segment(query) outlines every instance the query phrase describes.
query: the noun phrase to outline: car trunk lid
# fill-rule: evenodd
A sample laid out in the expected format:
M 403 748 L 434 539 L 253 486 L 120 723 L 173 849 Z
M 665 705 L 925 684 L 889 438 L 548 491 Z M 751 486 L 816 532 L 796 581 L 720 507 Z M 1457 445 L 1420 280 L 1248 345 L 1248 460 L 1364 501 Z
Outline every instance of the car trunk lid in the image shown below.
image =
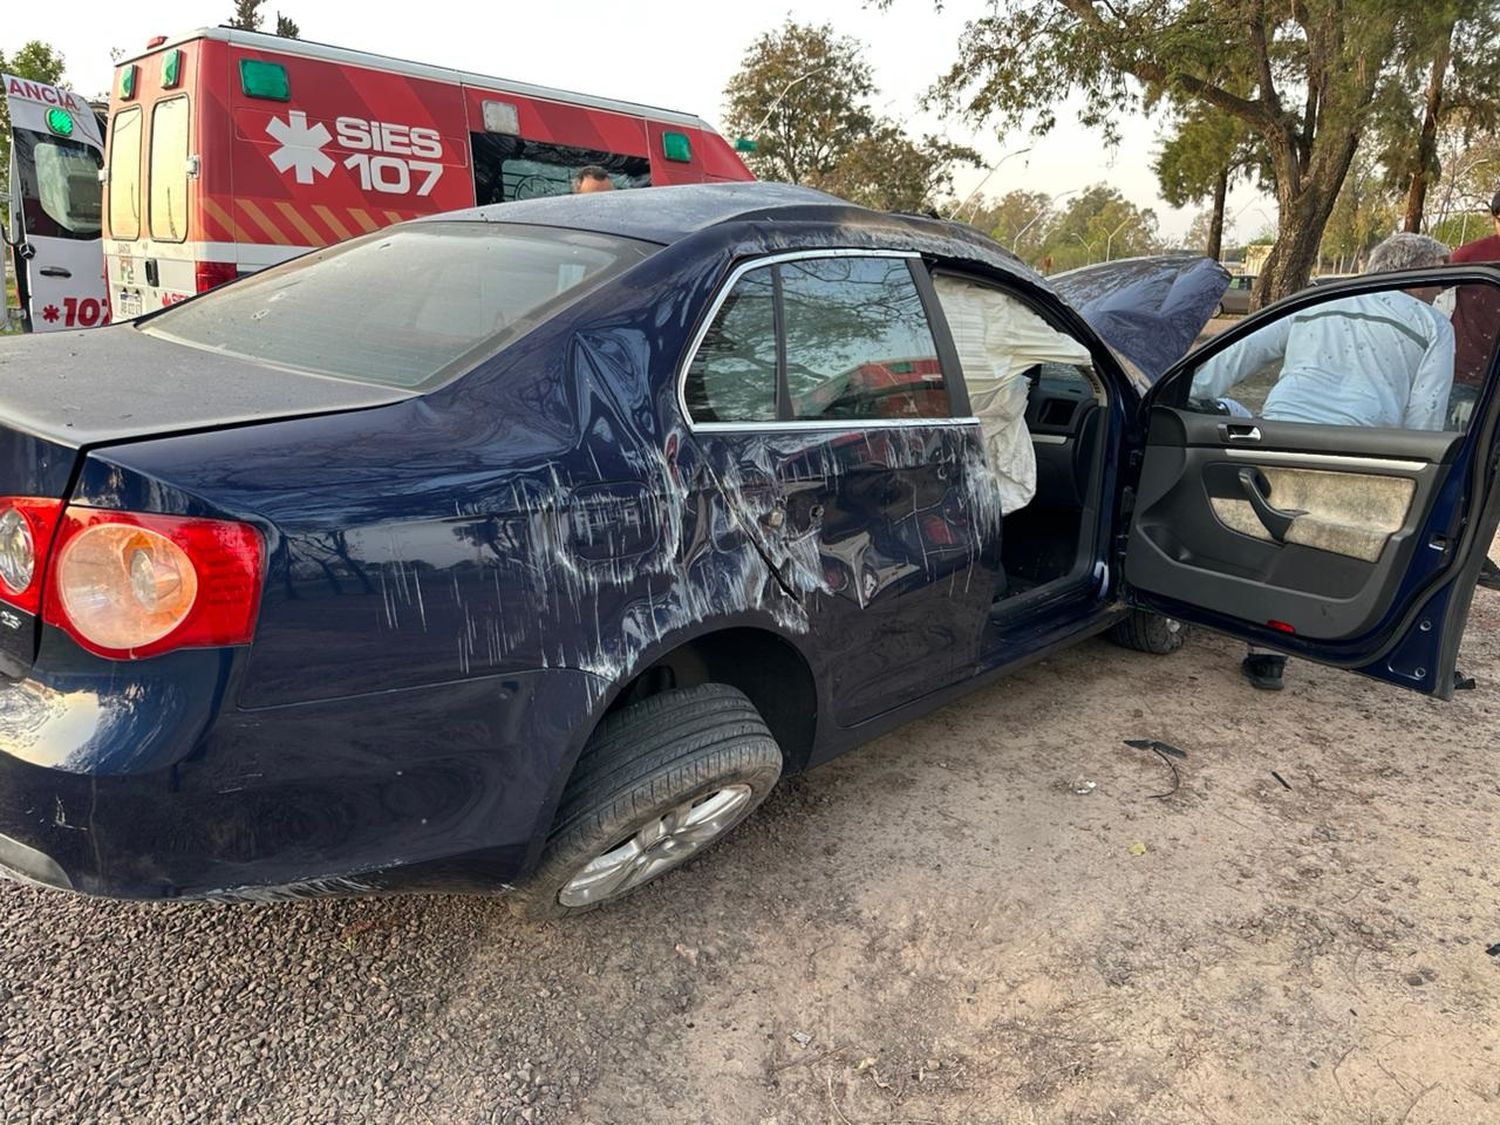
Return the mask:
M 0 344 L 0 496 L 67 500 L 82 459 L 92 448 L 194 431 L 380 406 L 411 397 L 411 391 L 319 376 L 229 357 L 142 334 L 130 325 L 92 331 L 8 339 Z M 0 674 L 22 676 L 34 661 L 40 629 L 38 616 L 13 603 L 0 589 Z M 35 544 L 36 564 L 44 582 L 48 543 Z

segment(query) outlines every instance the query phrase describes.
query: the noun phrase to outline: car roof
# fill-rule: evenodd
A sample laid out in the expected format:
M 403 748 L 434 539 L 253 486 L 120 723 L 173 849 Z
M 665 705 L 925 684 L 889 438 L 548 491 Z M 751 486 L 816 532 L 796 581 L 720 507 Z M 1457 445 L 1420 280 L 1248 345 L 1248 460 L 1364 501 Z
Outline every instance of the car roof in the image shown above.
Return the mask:
M 670 245 L 711 228 L 741 222 L 754 222 L 770 236 L 778 224 L 800 224 L 840 230 L 852 246 L 902 245 L 959 259 L 977 260 L 1037 282 L 1042 281 L 1020 259 L 967 224 L 920 216 L 870 210 L 816 190 L 795 185 L 752 181 L 746 182 L 665 186 L 653 188 L 541 197 L 432 216 L 420 221 L 459 220 L 556 226 Z

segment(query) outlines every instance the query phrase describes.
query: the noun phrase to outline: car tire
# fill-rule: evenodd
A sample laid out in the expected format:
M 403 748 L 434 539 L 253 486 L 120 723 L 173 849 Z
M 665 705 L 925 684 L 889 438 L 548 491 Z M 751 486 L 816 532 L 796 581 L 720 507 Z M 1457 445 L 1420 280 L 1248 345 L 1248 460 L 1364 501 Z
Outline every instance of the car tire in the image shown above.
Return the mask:
M 1109 639 L 1122 647 L 1153 654 L 1164 655 L 1176 652 L 1185 643 L 1187 628 L 1182 622 L 1161 615 L 1140 610 L 1131 610 L 1127 617 L 1111 627 L 1107 634 Z
M 1217 305 L 1213 316 L 1214 319 L 1224 318 L 1226 314 L 1225 306 L 1221 303 Z
M 706 684 L 660 693 L 606 717 L 588 742 L 566 787 L 538 869 L 508 897 L 513 909 L 528 920 L 556 919 L 584 913 L 615 901 L 680 865 L 726 835 L 764 800 L 780 777 L 784 757 L 759 712 L 742 692 L 728 685 Z

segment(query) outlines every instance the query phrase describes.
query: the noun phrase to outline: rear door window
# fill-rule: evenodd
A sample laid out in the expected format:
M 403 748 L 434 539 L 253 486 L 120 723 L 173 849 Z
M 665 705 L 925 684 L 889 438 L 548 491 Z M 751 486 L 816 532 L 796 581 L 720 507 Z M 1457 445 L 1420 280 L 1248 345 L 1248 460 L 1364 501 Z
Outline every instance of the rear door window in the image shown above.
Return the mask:
M 150 147 L 149 200 L 149 220 L 152 239 L 180 243 L 185 240 L 188 220 L 187 206 L 189 139 L 189 103 L 185 96 L 160 102 L 153 107 Z
M 918 290 L 905 258 L 841 256 L 791 261 L 780 265 L 790 420 L 824 420 L 951 417 L 950 401 L 931 328 Z
M 30 130 L 15 129 L 13 155 L 20 183 L 22 208 L 28 236 L 86 240 L 99 237 L 101 229 L 101 189 L 98 178 L 101 161 L 96 149 L 86 144 Z
M 111 125 L 109 153 L 109 229 L 111 238 L 129 240 L 139 239 L 141 232 L 141 111 L 139 106 L 116 112 Z
M 763 267 L 746 273 L 728 294 L 695 353 L 685 378 L 684 397 L 690 415 L 696 422 L 768 422 L 776 420 L 777 351 L 773 268 Z

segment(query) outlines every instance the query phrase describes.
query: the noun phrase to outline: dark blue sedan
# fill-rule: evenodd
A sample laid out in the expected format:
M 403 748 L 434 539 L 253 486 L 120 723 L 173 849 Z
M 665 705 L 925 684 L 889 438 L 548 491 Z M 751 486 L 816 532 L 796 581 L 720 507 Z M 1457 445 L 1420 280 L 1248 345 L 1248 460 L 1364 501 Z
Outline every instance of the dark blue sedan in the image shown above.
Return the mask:
M 1500 514 L 1491 492 L 1496 407 L 1488 394 L 1463 432 L 1308 425 L 1227 414 L 1191 391 L 1198 367 L 1318 303 L 1432 278 L 1361 279 L 1267 310 L 1169 371 L 1220 300 L 1223 271 L 1191 259 L 1117 264 L 1050 286 L 989 240 L 953 223 L 870 212 L 806 190 L 751 183 L 535 200 L 407 223 L 297 260 L 126 326 L 0 344 L 0 865 L 13 876 L 94 895 L 255 900 L 394 890 L 506 890 L 534 916 L 583 911 L 636 888 L 729 831 L 786 775 L 820 763 L 1051 651 L 1109 629 L 1137 648 L 1169 650 L 1182 620 L 1446 697 L 1473 579 Z M 1474 267 L 1444 280 L 1492 288 L 1500 275 Z

